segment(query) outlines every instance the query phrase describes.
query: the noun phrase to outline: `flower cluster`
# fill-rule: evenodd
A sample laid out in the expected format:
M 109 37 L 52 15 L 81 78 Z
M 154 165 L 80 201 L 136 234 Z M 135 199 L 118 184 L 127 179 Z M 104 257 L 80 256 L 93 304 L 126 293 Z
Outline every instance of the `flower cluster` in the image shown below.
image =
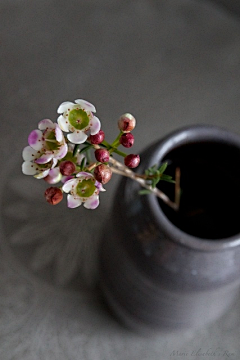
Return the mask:
M 93 104 L 79 98 L 75 102 L 64 102 L 58 107 L 57 112 L 59 115 L 55 123 L 49 119 L 45 119 L 39 122 L 38 129 L 33 130 L 28 137 L 28 145 L 23 150 L 22 156 L 24 161 L 22 165 L 22 170 L 25 175 L 31 175 L 38 179 L 43 179 L 48 183 L 52 185 L 60 183 L 58 187 L 52 186 L 46 189 L 45 193 L 45 197 L 48 203 L 55 205 L 59 203 L 63 198 L 63 193 L 67 194 L 67 202 L 69 208 L 75 208 L 81 205 L 88 209 L 94 209 L 98 207 L 99 203 L 99 193 L 106 190 L 102 187 L 112 178 L 112 172 L 126 174 L 126 168 L 133 168 L 137 167 L 140 161 L 139 155 L 133 154 L 128 155 L 118 149 L 120 145 L 126 148 L 132 147 L 134 143 L 134 138 L 131 132 L 134 128 L 136 124 L 135 118 L 130 114 L 123 114 L 118 121 L 119 134 L 112 143 L 108 143 L 105 139 L 105 134 L 101 127 L 101 122 L 94 114 L 96 110 Z M 124 158 L 124 164 L 120 163 L 113 158 L 114 152 Z M 90 155 L 91 148 L 94 152 L 95 160 L 91 162 Z

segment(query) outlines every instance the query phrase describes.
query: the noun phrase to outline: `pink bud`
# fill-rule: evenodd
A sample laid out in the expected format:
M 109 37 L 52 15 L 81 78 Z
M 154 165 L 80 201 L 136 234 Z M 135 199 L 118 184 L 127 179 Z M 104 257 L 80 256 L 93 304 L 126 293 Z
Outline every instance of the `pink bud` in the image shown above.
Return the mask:
M 133 146 L 134 142 L 134 136 L 130 133 L 124 133 L 120 138 L 120 142 L 124 147 L 129 148 Z
M 121 116 L 118 121 L 118 126 L 120 130 L 127 133 L 131 131 L 135 128 L 136 124 L 136 119 L 131 114 L 127 113 Z
M 135 168 L 139 165 L 140 161 L 140 157 L 139 155 L 131 154 L 129 155 L 128 155 L 124 158 L 124 162 L 127 167 L 131 168 Z
M 63 197 L 63 193 L 62 192 L 59 188 L 53 187 L 49 187 L 51 188 L 46 189 L 45 194 L 44 193 L 47 202 L 52 205 L 55 205 L 62 201 Z
M 89 139 L 92 144 L 98 144 L 102 143 L 105 137 L 105 135 L 104 131 L 100 130 L 97 134 L 93 135 L 91 135 L 90 134 Z
M 94 176 L 97 181 L 103 184 L 105 184 L 110 180 L 112 176 L 112 172 L 111 168 L 107 165 L 103 164 L 99 164 L 94 170 Z
M 104 149 L 99 149 L 95 150 L 95 157 L 97 161 L 102 162 L 108 162 L 109 160 L 109 154 L 108 150 Z
M 61 162 L 59 166 L 61 174 L 65 176 L 69 176 L 73 174 L 76 168 L 74 163 L 70 161 L 65 161 Z

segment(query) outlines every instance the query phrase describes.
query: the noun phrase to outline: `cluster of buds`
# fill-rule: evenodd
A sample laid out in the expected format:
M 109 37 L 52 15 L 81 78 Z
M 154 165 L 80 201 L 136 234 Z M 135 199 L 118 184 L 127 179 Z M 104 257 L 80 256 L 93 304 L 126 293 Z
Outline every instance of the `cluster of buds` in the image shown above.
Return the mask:
M 55 123 L 49 119 L 45 119 L 39 122 L 38 129 L 32 131 L 28 138 L 28 144 L 23 151 L 23 159 L 22 170 L 24 174 L 33 176 L 38 179 L 43 179 L 48 183 L 52 185 L 60 183 L 60 186 L 50 186 L 45 192 L 45 197 L 48 203 L 55 205 L 59 203 L 63 198 L 63 194 L 67 193 L 67 199 L 68 207 L 75 208 L 81 205 L 88 209 L 95 209 L 99 204 L 99 193 L 106 190 L 103 187 L 111 178 L 117 162 L 119 169 L 119 162 L 113 159 L 114 152 L 124 158 L 124 163 L 120 167 L 133 168 L 137 167 L 140 161 L 139 155 L 133 154 L 128 155 L 118 149 L 119 145 L 129 149 L 134 143 L 134 137 L 130 132 L 135 128 L 136 122 L 135 118 L 129 113 L 122 115 L 118 121 L 118 127 L 120 132 L 116 138 L 112 143 L 108 143 L 105 139 L 105 134 L 101 127 L 101 122 L 94 114 L 96 110 L 93 104 L 81 99 L 77 99 L 74 103 L 68 101 L 63 103 L 59 106 L 57 111 L 59 115 Z M 90 149 L 94 150 L 95 162 L 90 160 Z
M 123 134 L 121 136 L 119 140 L 120 144 L 125 147 L 128 148 L 132 147 L 134 143 L 134 137 L 131 133 L 131 131 L 135 128 L 136 124 L 136 120 L 131 114 L 127 113 L 126 113 L 119 118 L 118 123 L 118 127 Z M 127 167 L 131 168 L 135 168 L 139 165 L 140 161 L 140 158 L 138 154 L 129 154 L 124 158 L 124 162 Z

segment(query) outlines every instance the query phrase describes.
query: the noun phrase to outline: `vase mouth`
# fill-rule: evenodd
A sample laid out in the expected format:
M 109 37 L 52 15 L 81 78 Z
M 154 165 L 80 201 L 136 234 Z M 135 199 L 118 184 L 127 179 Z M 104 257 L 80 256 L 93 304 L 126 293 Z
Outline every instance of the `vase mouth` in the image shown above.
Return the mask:
M 195 125 L 185 127 L 173 132 L 157 143 L 152 147 L 153 151 L 151 154 L 150 160 L 146 167 L 149 167 L 161 163 L 172 151 L 180 149 L 187 145 L 209 143 L 215 146 L 219 145 L 227 148 L 228 147 L 236 150 L 240 153 L 240 136 L 225 129 L 216 126 L 208 125 Z M 194 234 L 189 233 L 176 226 L 168 217 L 161 206 L 157 197 L 153 195 L 145 196 L 145 200 L 152 211 L 153 220 L 155 220 L 156 225 L 161 223 L 161 228 L 167 236 L 171 238 L 176 242 L 188 247 L 204 251 L 218 251 L 238 246 L 240 245 L 240 225 L 238 231 L 233 235 L 222 237 L 220 236 L 216 238 L 202 236 L 200 237 Z

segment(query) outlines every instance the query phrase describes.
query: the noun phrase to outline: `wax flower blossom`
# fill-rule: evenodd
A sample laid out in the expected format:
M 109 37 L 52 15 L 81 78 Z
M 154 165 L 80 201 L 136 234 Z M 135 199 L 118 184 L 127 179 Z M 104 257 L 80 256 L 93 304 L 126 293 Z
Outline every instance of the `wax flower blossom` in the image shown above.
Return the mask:
M 83 203 L 85 208 L 90 209 L 94 209 L 98 207 L 99 203 L 99 195 L 98 195 L 100 191 L 105 191 L 101 183 L 98 182 L 91 173 L 82 171 L 76 174 L 76 178 L 71 179 L 65 182 L 62 189 L 65 193 L 69 193 L 67 199 L 69 209 L 70 208 L 75 208 L 79 206 Z
M 95 106 L 90 103 L 86 101 L 81 99 L 77 99 L 74 103 L 68 101 L 64 102 L 58 107 L 57 111 L 60 115 L 57 120 L 60 128 L 65 132 L 73 132 L 67 135 L 68 140 L 75 144 L 82 144 L 87 140 L 88 136 L 86 133 L 89 129 L 91 135 L 96 135 L 100 131 L 101 125 L 100 120 L 92 113 L 96 111 Z
M 23 159 L 22 170 L 24 174 L 33 176 L 38 179 L 44 179 L 46 183 L 57 186 L 50 186 L 44 193 L 46 201 L 51 205 L 55 205 L 61 202 L 65 193 L 67 194 L 67 203 L 69 208 L 76 208 L 82 205 L 88 209 L 96 209 L 99 204 L 99 193 L 105 191 L 104 187 L 111 179 L 113 173 L 131 178 L 140 184 L 144 188 L 139 192 L 143 195 L 153 193 L 175 210 L 179 208 L 180 188 L 178 175 L 175 190 L 175 202 L 171 201 L 157 186 L 158 182 L 163 180 L 173 182 L 172 177 L 165 174 L 167 163 L 157 164 L 145 170 L 142 175 L 133 170 L 140 164 L 140 156 L 136 154 L 126 154 L 120 147 L 131 148 L 134 143 L 134 137 L 131 132 L 136 127 L 136 120 L 130 113 L 126 113 L 120 117 L 117 123 L 118 127 L 118 133 L 113 141 L 109 142 L 105 139 L 105 133 L 101 128 L 100 120 L 94 115 L 96 111 L 95 106 L 83 99 L 78 99 L 73 102 L 67 101 L 62 103 L 57 110 L 59 115 L 55 123 L 48 119 L 40 121 L 37 129 L 33 130 L 28 137 L 28 145 L 23 150 Z M 115 155 L 122 157 L 124 162 L 115 159 Z
M 38 125 L 38 129 L 34 130 L 29 134 L 28 139 L 29 146 L 26 146 L 23 150 L 22 156 L 24 161 L 22 165 L 22 170 L 24 174 L 29 175 L 35 175 L 35 177 L 39 179 L 47 177 L 52 169 L 55 167 L 60 159 L 64 158 L 67 153 L 68 149 L 65 139 L 61 130 L 58 124 L 54 123 L 49 119 L 45 119 L 40 121 Z

